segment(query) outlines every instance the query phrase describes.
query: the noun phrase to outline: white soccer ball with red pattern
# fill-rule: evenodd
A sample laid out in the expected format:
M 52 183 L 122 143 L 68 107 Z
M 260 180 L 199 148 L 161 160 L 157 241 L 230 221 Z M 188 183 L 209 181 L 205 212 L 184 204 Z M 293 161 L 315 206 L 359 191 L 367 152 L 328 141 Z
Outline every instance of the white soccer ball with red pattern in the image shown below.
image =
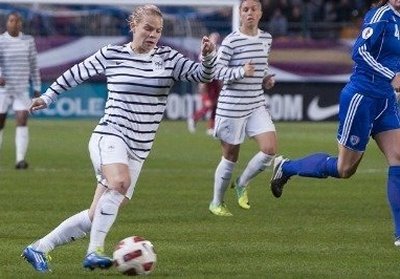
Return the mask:
M 156 262 L 156 255 L 153 244 L 149 241 L 141 237 L 137 236 L 131 236 L 120 241 L 114 251 L 113 256 L 114 262 L 116 267 L 118 271 L 125 275 L 131 276 L 140 275 L 146 275 L 150 273 L 154 270 Z

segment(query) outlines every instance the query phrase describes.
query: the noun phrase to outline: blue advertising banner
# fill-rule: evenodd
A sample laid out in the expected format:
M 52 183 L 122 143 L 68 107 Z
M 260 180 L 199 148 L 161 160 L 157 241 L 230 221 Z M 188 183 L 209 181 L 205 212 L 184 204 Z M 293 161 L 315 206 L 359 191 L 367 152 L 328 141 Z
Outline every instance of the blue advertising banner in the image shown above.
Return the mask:
M 61 95 L 58 100 L 47 109 L 38 111 L 34 113 L 34 117 L 43 118 L 99 118 L 103 115 L 107 94 L 107 89 L 104 82 L 87 82 L 76 87 Z M 178 83 L 178 85 L 173 87 L 169 96 L 165 116 L 168 119 L 174 120 L 181 119 L 185 119 L 201 106 L 201 95 L 191 93 L 195 91 L 191 84 L 185 83 Z M 45 89 L 51 84 L 47 83 L 43 83 L 43 89 Z

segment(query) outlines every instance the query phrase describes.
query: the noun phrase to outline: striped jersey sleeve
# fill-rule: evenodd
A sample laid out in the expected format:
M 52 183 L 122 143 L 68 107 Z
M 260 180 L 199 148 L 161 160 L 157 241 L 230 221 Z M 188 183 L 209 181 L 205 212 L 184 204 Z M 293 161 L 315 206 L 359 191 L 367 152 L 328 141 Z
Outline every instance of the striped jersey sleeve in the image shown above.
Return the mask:
M 80 84 L 86 80 L 94 76 L 101 74 L 105 71 L 106 67 L 106 63 L 107 59 L 104 53 L 108 51 L 108 46 L 101 49 L 91 56 L 86 59 L 80 63 L 75 65 L 69 69 L 56 79 L 47 90 L 45 94 L 41 96 L 43 98 L 47 105 L 55 101 L 60 94 Z
M 128 44 L 121 46 L 109 46 L 105 47 L 87 59 L 68 70 L 54 82 L 41 98 L 50 103 L 56 100 L 58 95 L 90 78 L 95 75 L 103 73 L 107 79 L 108 97 L 105 106 L 104 114 L 95 129 L 94 133 L 117 136 L 123 140 L 133 156 L 141 160 L 145 160 L 150 152 L 156 132 L 163 117 L 170 89 L 177 80 L 209 82 L 213 79 L 214 64 L 216 60 L 215 54 L 203 58 L 201 63 L 197 63 L 187 58 L 172 48 L 164 46 L 156 48 L 148 54 L 135 54 Z
M 265 106 L 265 101 L 264 91 L 262 86 L 264 78 L 268 70 L 268 59 L 272 42 L 272 38 L 269 33 L 259 30 L 257 36 L 247 36 L 237 31 L 230 34 L 223 41 L 219 50 L 215 74 L 215 78 L 224 81 L 224 85 L 220 94 L 216 114 L 221 117 L 238 118 L 243 118 L 248 116 L 253 111 L 261 106 Z M 244 65 L 250 62 L 255 68 L 255 74 L 251 77 L 244 77 Z

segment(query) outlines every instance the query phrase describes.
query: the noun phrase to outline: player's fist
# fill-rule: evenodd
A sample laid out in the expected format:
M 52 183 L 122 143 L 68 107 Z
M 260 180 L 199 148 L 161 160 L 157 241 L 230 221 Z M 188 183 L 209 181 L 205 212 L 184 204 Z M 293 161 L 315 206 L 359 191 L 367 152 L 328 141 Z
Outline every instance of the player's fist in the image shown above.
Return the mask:
M 274 79 L 275 74 L 269 74 L 265 76 L 263 80 L 263 87 L 268 90 L 272 88 L 273 86 L 274 88 L 275 82 L 275 77 Z
M 253 66 L 250 60 L 249 62 L 248 62 L 243 66 L 244 72 L 244 76 L 246 77 L 250 77 L 254 76 L 255 70 L 254 64 Z
M 47 108 L 47 104 L 45 102 L 42 98 L 34 98 L 30 106 L 29 110 L 32 114 L 35 111 Z

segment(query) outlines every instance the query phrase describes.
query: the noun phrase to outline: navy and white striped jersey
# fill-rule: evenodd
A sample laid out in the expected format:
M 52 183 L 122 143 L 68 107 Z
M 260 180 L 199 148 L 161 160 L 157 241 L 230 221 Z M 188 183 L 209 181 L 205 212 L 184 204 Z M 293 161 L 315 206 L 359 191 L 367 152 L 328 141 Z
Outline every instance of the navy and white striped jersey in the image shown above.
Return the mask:
M 251 114 L 251 112 L 260 107 L 266 105 L 266 101 L 262 85 L 263 79 L 267 73 L 268 69 L 268 58 L 272 41 L 272 37 L 269 33 L 259 30 L 257 36 L 249 36 L 237 31 L 231 32 L 223 41 L 219 50 L 215 79 L 223 80 L 224 84 L 218 100 L 218 104 L 216 114 L 221 117 L 236 118 L 244 118 Z M 250 61 L 255 68 L 255 73 L 253 77 L 244 77 L 244 71 L 243 66 Z
M 355 62 L 354 72 L 351 78 L 353 85 L 359 89 L 361 94 L 378 97 L 387 97 L 393 94 L 394 90 L 390 83 L 396 73 L 400 72 L 400 15 L 389 3 L 381 7 L 372 9 L 366 14 L 361 32 L 354 45 L 352 58 Z
M 21 33 L 16 37 L 13 37 L 7 32 L 0 35 L 0 66 L 1 76 L 5 79 L 6 83 L 5 87 L 0 87 L 0 92 L 4 92 L 4 89 L 7 93 L 18 94 L 29 92 L 30 82 L 31 80 L 33 87 L 33 89 L 40 92 L 41 90 L 41 83 L 39 71 L 37 63 L 37 52 L 34 40 L 32 36 Z
M 144 160 L 148 155 L 152 146 L 156 132 L 163 117 L 169 92 L 175 81 L 208 82 L 212 80 L 216 58 L 216 54 L 208 55 L 200 64 L 190 60 L 177 51 L 166 46 L 158 47 L 147 54 L 137 54 L 132 51 L 130 44 L 120 45 L 110 45 L 103 48 L 93 55 L 82 62 L 74 66 L 61 75 L 47 90 L 41 98 L 48 104 L 54 101 L 58 95 L 96 75 L 104 73 L 107 79 L 108 96 L 105 107 L 105 113 L 93 133 L 118 136 L 123 139 L 133 154 L 140 159 Z

